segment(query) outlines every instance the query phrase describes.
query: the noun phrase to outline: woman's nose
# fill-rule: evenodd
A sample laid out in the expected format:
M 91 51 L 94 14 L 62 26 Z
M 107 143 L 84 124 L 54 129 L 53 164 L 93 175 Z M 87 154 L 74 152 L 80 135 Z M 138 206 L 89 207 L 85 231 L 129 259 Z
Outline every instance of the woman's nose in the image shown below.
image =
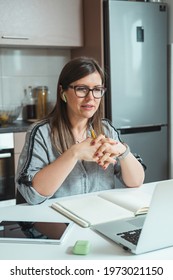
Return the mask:
M 93 92 L 94 91 L 90 90 L 85 98 L 88 99 L 86 98 L 90 99 L 94 99 Z

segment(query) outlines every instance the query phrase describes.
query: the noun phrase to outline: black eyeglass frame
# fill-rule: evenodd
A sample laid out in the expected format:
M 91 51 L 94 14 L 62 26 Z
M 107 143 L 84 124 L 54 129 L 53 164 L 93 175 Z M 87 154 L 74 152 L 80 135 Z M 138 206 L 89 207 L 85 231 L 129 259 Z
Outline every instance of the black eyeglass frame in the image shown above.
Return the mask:
M 72 86 L 74 85 L 70 85 L 67 87 L 73 89 L 75 93 L 78 98 L 83 98 L 87 97 L 90 91 L 91 91 L 94 98 L 97 99 L 98 99 L 102 98 L 105 93 L 107 89 L 108 88 L 102 87 L 97 86 L 93 88 L 92 89 L 87 86 L 83 85 L 78 85 Z M 82 87 L 86 89 L 87 91 L 87 92 L 85 96 L 78 96 L 76 92 L 76 88 L 79 88 L 77 87 Z M 94 92 L 95 89 L 101 89 L 102 91 L 102 95 L 99 97 L 95 97 Z

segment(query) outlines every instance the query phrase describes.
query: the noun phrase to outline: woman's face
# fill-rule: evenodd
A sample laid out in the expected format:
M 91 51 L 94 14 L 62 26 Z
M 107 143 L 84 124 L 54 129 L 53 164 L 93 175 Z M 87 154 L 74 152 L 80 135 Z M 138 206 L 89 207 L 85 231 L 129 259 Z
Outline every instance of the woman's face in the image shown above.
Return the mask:
M 64 93 L 66 97 L 67 101 L 67 110 L 68 116 L 71 121 L 77 119 L 75 120 L 80 120 L 84 119 L 88 120 L 90 118 L 94 115 L 98 108 L 101 100 L 101 98 L 99 99 L 94 98 L 94 97 L 91 91 L 90 90 L 88 94 L 86 97 L 80 98 L 76 96 L 75 91 L 74 89 L 69 87 Z M 103 86 L 102 85 L 102 81 L 99 72 L 95 72 L 91 74 L 72 83 L 70 86 L 86 86 L 91 89 L 95 87 Z

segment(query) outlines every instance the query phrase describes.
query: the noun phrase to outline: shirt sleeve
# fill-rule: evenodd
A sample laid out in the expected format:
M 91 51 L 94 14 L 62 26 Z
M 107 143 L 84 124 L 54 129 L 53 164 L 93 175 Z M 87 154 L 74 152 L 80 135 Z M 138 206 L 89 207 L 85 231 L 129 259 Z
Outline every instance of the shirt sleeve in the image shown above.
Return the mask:
M 50 136 L 47 130 L 45 134 L 39 127 L 40 126 L 35 126 L 30 129 L 27 133 L 24 147 L 19 158 L 18 166 L 16 176 L 16 181 L 18 190 L 24 198 L 29 204 L 37 204 L 41 203 L 49 198 L 41 195 L 32 187 L 32 182 L 33 178 L 37 172 L 41 170 L 46 165 L 50 164 L 50 154 L 48 151 L 47 142 L 51 141 L 50 140 Z

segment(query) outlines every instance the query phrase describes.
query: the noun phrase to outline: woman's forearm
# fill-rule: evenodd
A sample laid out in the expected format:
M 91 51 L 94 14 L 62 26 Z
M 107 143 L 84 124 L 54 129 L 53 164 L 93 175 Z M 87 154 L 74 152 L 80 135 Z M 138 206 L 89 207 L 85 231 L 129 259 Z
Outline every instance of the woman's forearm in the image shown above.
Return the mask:
M 122 174 L 122 178 L 127 187 L 138 187 L 143 184 L 145 176 L 144 170 L 143 167 L 139 161 L 134 157 L 132 153 L 129 153 L 124 159 L 120 160 L 121 170 Z
M 42 169 L 35 175 L 32 182 L 32 186 L 34 187 L 37 192 L 44 196 L 49 196 L 53 194 L 61 185 L 68 175 L 72 170 L 76 164 L 77 163 L 77 159 L 75 155 L 75 149 L 71 148 L 65 152 L 53 162 Z
M 33 179 L 32 184 L 36 191 L 40 193 L 41 195 L 45 196 L 49 196 L 54 194 L 64 181 L 71 171 L 72 171 L 78 160 L 93 161 L 93 155 L 100 145 L 100 144 L 95 145 L 91 147 L 91 140 L 92 139 L 88 138 L 80 144 L 76 144 L 72 146 L 53 162 L 42 169 L 37 173 Z

